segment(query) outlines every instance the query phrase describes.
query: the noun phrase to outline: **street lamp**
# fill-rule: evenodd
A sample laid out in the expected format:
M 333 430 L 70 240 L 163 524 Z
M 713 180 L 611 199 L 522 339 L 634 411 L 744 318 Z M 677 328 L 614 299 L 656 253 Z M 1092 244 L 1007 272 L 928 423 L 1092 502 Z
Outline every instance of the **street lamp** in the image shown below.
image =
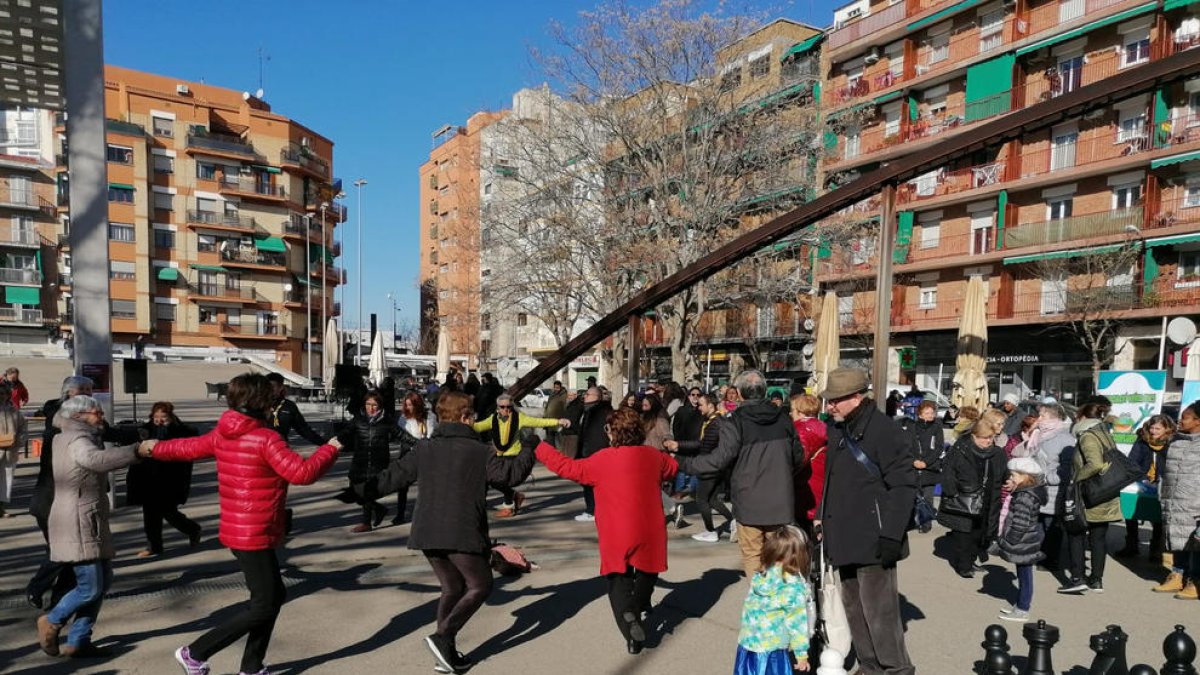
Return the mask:
M 363 312 L 363 285 L 362 240 L 363 226 L 362 213 L 361 190 L 368 182 L 365 178 L 359 178 L 352 183 L 356 187 L 358 219 L 357 238 L 358 306 L 358 312 L 357 316 L 359 339 L 356 344 L 356 353 L 357 365 L 361 365 L 362 343 L 361 337 Z
M 397 306 L 395 292 L 389 292 L 386 297 L 391 301 L 393 313 L 393 335 L 392 344 L 394 353 L 399 353 L 396 345 L 397 341 Z
M 312 375 L 312 309 L 310 285 L 311 281 L 312 245 L 310 236 L 312 229 L 312 214 L 305 214 L 305 230 L 304 237 L 306 245 L 305 258 L 306 262 L 305 279 L 305 299 L 306 311 L 305 352 L 306 356 L 305 363 L 306 373 L 311 385 Z

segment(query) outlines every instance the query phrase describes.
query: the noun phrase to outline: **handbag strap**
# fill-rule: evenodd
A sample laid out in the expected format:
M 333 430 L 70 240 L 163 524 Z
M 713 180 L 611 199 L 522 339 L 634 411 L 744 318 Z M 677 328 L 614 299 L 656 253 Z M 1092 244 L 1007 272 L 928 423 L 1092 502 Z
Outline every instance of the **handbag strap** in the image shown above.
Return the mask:
M 860 463 L 876 480 L 882 480 L 882 473 L 880 467 L 873 461 L 869 458 L 854 439 L 848 435 L 843 435 L 842 439 L 843 445 L 847 447 L 858 463 Z

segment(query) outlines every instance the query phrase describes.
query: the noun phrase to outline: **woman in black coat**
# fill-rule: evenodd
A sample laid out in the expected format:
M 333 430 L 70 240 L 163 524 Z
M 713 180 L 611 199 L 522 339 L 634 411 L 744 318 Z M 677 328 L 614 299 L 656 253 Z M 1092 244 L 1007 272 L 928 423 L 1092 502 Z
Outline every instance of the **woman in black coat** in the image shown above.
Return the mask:
M 363 397 L 363 414 L 356 416 L 337 437 L 351 454 L 351 464 L 348 474 L 351 485 L 364 483 L 386 469 L 391 459 L 391 443 L 410 435 L 396 424 L 387 416 L 382 397 L 376 393 L 370 393 Z M 368 532 L 380 524 L 386 515 L 388 509 L 374 500 L 366 500 L 362 505 L 362 522 L 350 530 L 354 533 Z M 410 436 L 410 446 L 413 441 Z
M 179 506 L 185 504 L 189 494 L 193 466 L 191 462 L 168 462 L 146 459 L 129 467 L 127 477 L 128 505 L 142 505 L 144 531 L 149 545 L 136 556 L 143 558 L 157 556 L 164 552 L 162 531 L 164 519 L 187 537 L 192 548 L 200 543 L 201 526 L 179 511 Z M 149 421 L 138 429 L 142 439 L 166 440 L 199 436 L 195 428 L 184 424 L 175 416 L 173 404 L 169 402 L 157 402 L 152 408 Z
M 946 452 L 944 430 L 944 426 L 937 417 L 936 404 L 932 401 L 923 401 L 917 408 L 917 418 L 913 420 L 906 419 L 901 422 L 902 427 L 913 436 L 914 444 L 913 466 L 917 471 L 918 488 L 927 503 L 932 506 L 934 502 L 934 489 L 939 480 Z M 922 531 L 929 531 L 927 525 Z
M 960 438 L 946 455 L 941 479 L 942 501 L 937 518 L 938 522 L 950 529 L 949 538 L 951 546 L 950 559 L 951 567 L 963 578 L 973 578 L 977 559 L 982 559 L 998 531 L 1001 502 L 1001 489 L 1007 474 L 1005 453 L 993 441 L 996 431 L 994 424 L 981 420 L 975 424 L 971 433 Z M 961 493 L 972 493 L 980 490 L 984 493 L 980 515 L 970 516 L 947 511 L 946 504 Z

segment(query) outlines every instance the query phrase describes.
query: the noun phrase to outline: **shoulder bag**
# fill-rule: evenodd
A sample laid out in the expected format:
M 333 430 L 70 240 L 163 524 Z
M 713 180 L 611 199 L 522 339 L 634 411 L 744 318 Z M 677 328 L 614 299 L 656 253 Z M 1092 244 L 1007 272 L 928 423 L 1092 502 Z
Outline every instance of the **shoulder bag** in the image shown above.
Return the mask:
M 924 497 L 919 488 L 915 494 L 913 510 L 908 529 L 920 529 L 930 525 L 936 520 L 937 512 L 933 507 Z M 844 435 L 842 439 L 845 446 L 851 453 L 859 464 L 863 466 L 876 480 L 882 480 L 882 473 L 880 467 L 868 457 L 858 444 L 849 435 Z
M 1081 535 L 1088 531 L 1088 524 L 1084 502 L 1080 494 L 1081 490 L 1079 483 L 1072 482 L 1062 487 L 1060 493 L 1061 507 L 1060 511 L 1063 530 L 1070 535 Z
M 990 460 L 984 466 L 984 471 L 982 479 L 978 488 L 971 491 L 960 491 L 950 497 L 943 496 L 940 506 L 942 512 L 952 515 L 974 518 L 983 514 L 985 493 L 990 476 Z
M 1117 448 L 1114 441 L 1107 434 L 1096 433 L 1104 447 L 1103 456 L 1104 467 L 1100 473 L 1079 482 L 1083 503 L 1090 508 L 1117 498 L 1124 488 L 1142 477 L 1144 473 L 1123 453 Z

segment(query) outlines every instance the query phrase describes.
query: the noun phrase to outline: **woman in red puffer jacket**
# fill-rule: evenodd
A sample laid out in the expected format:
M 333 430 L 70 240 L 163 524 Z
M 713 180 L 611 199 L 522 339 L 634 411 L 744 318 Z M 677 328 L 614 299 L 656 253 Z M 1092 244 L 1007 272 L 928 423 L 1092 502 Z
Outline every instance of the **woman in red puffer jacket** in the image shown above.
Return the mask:
M 241 665 L 242 675 L 266 675 L 263 660 L 285 593 L 274 548 L 281 543 L 284 531 L 284 509 L 288 484 L 312 484 L 333 465 L 342 444 L 336 438 L 319 448 L 307 459 L 291 450 L 277 432 L 267 427 L 264 421 L 275 399 L 274 387 L 264 375 L 246 374 L 234 378 L 229 384 L 227 399 L 229 407 L 212 432 L 198 437 L 146 443 L 143 455 L 158 460 L 190 461 L 215 456 L 217 464 L 220 512 L 219 539 L 230 549 L 241 566 L 251 598 L 245 610 L 174 653 L 177 661 L 189 675 L 208 675 L 208 658 L 248 634 Z
M 790 404 L 791 416 L 807 460 L 794 482 L 796 494 L 795 501 L 796 521 L 811 534 L 813 521 L 821 500 L 824 488 L 827 435 L 827 425 L 817 417 L 820 407 L 820 402 L 816 397 L 806 394 L 799 394 L 791 397 Z

